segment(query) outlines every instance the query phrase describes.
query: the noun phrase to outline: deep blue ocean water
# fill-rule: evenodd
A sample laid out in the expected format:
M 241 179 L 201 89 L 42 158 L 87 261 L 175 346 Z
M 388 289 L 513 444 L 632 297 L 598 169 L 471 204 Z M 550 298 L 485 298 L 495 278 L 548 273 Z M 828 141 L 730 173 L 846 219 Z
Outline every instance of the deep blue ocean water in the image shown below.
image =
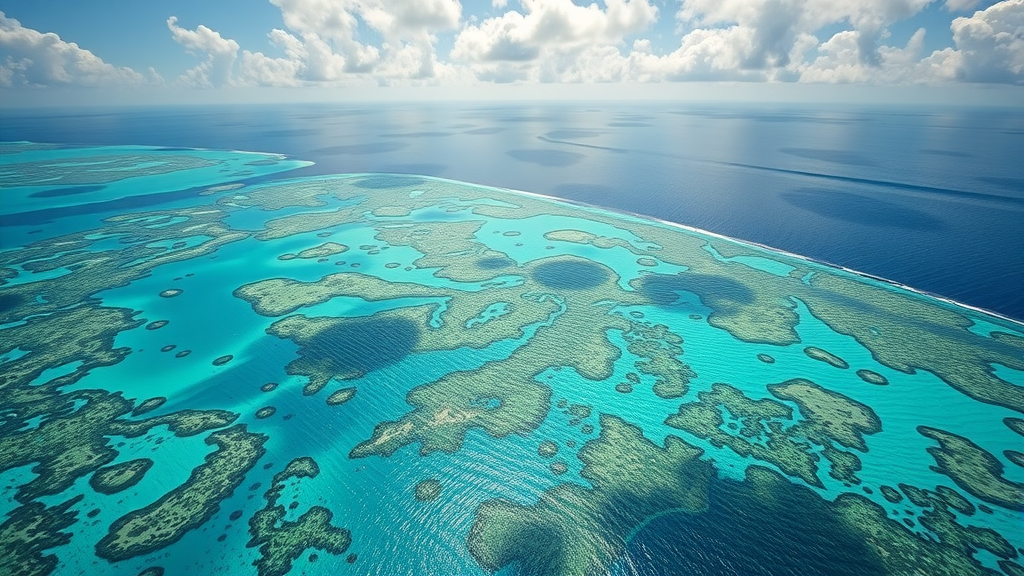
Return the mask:
M 830 109 L 698 106 L 689 104 L 465 104 L 441 105 L 313 105 L 94 109 L 71 111 L 0 111 L 0 139 L 99 145 L 129 144 L 251 150 L 284 153 L 316 164 L 289 175 L 377 172 L 417 173 L 541 193 L 678 222 L 852 268 L 1021 320 L 1024 314 L 1024 111 L 908 108 Z

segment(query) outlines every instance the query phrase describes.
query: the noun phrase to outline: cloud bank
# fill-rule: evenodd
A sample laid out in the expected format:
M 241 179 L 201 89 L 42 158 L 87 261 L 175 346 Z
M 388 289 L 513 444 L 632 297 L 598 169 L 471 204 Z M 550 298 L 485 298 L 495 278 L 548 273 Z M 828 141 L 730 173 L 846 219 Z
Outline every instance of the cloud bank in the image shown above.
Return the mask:
M 683 0 L 660 8 L 651 0 L 599 0 L 587 5 L 569 0 L 492 0 L 488 13 L 466 14 L 459 0 L 269 0 L 281 13 L 281 27 L 266 31 L 267 45 L 260 50 L 243 46 L 201 23 L 193 29 L 181 26 L 173 14 L 165 20 L 171 38 L 198 62 L 175 80 L 178 85 L 200 88 L 268 86 L 468 85 L 494 83 L 550 83 L 732 81 L 835 84 L 848 83 L 887 85 L 953 83 L 984 83 L 1024 85 L 1024 0 L 1003 0 L 976 11 L 980 0 Z M 137 85 L 163 81 L 151 70 L 146 74 L 109 64 L 73 43 L 25 27 L 0 13 L 0 86 L 96 85 Z M 915 17 L 934 4 L 933 12 L 947 15 L 953 45 L 926 52 L 927 29 L 920 28 L 899 45 L 891 41 L 890 27 Z M 668 23 L 675 29 L 672 42 L 654 36 L 656 25 Z

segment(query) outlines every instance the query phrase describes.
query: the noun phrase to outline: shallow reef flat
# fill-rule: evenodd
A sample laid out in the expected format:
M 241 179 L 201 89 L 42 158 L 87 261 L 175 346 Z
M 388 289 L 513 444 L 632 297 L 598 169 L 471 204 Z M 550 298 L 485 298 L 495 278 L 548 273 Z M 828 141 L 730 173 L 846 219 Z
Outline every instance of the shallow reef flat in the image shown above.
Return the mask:
M 352 174 L 271 180 L 270 174 L 309 164 L 271 154 L 132 147 L 80 148 L 11 143 L 0 187 L 21 200 L 6 209 L 0 270 L 0 574 L 301 574 L 426 573 L 548 575 L 717 573 L 723 565 L 745 574 L 1023 574 L 1024 562 L 1024 325 L 835 267 L 696 230 L 521 192 L 413 175 Z M 120 205 L 130 189 L 134 207 Z

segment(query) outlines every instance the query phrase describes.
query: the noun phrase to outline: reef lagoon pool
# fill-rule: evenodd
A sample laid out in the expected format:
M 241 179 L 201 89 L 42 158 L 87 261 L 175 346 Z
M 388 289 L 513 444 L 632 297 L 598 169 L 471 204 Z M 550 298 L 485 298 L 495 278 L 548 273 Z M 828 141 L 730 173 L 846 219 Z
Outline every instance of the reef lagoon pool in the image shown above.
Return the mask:
M 1024 574 L 1024 324 L 812 260 L 674 224 L 527 193 L 425 176 L 369 173 L 287 177 L 309 162 L 273 153 L 134 146 L 77 147 L 9 141 L 0 147 L 0 573 L 34 575 L 321 574 L 706 574 L 721 575 Z

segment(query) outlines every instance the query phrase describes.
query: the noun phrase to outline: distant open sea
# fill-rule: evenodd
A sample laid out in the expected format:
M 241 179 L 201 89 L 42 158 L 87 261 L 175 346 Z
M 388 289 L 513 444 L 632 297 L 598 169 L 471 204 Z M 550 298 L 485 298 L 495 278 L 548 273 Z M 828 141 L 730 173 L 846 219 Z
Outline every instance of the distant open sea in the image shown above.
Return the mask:
M 321 105 L 168 107 L 0 112 L 0 140 L 102 145 L 129 144 L 280 152 L 317 164 L 278 177 L 367 172 L 415 173 L 545 194 L 681 223 L 855 269 L 1024 321 L 1024 110 L 751 107 L 668 104 L 463 104 L 443 105 Z M 35 212 L 14 223 L 42 225 L 60 214 Z M 163 196 L 135 198 L 130 208 L 162 202 Z

